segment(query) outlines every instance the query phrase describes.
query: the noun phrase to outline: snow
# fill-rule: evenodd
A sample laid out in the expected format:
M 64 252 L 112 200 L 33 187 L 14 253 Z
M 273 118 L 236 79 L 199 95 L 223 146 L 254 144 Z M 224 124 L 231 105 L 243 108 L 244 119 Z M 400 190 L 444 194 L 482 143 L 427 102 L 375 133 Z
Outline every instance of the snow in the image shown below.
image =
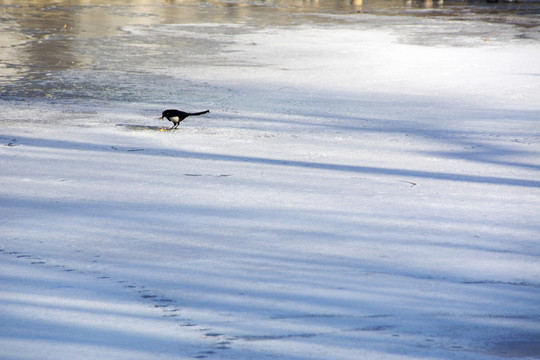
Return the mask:
M 372 27 L 373 18 L 367 16 L 338 23 L 343 16 L 329 17 L 329 23 L 241 28 L 236 24 L 170 24 L 125 26 L 121 40 L 106 38 L 103 47 L 136 40 L 160 46 L 178 35 L 198 45 L 183 58 L 125 60 L 147 71 L 146 78 L 155 91 L 137 95 L 138 101 L 97 100 L 79 101 L 60 89 L 49 88 L 52 99 L 2 100 L 0 147 L 1 176 L 0 297 L 0 359 L 448 359 L 539 358 L 540 232 L 539 130 L 540 108 L 540 45 L 526 38 L 507 41 L 508 27 L 489 25 L 490 39 L 480 36 L 483 22 L 453 23 L 444 19 L 432 19 L 429 24 L 470 31 L 459 43 L 421 45 L 399 25 Z M 108 87 L 119 72 L 127 82 L 131 74 L 116 68 L 122 55 L 104 54 L 96 59 L 96 70 L 73 70 L 54 75 L 77 84 L 87 79 Z M 211 109 L 209 114 L 184 120 L 177 131 L 158 131 L 172 124 L 157 120 L 163 109 L 182 106 L 187 111 Z M 172 95 L 179 86 L 182 98 L 156 100 L 161 92 Z M 111 85 L 109 97 L 120 91 Z

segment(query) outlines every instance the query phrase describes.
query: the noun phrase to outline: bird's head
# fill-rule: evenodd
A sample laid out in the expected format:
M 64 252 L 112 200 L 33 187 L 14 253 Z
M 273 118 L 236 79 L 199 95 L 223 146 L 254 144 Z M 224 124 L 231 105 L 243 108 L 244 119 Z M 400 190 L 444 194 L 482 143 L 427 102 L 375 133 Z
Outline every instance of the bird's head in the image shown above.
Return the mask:
M 162 116 L 159 118 L 162 120 L 165 118 L 169 119 L 170 116 L 174 115 L 174 112 L 178 110 L 174 110 L 168 109 L 170 110 L 166 110 L 162 112 Z
M 162 115 L 160 115 L 162 116 L 158 118 L 161 120 L 163 120 L 166 115 L 167 111 L 163 111 Z

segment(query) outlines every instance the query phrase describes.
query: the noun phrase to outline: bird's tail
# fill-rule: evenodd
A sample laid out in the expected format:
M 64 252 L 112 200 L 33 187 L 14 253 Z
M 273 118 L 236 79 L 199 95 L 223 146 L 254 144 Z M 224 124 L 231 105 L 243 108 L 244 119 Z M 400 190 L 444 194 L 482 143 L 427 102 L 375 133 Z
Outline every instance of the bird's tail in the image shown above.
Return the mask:
M 188 115 L 192 116 L 195 116 L 202 115 L 210 112 L 208 111 L 210 110 L 208 110 L 204 111 L 195 113 L 191 113 Z

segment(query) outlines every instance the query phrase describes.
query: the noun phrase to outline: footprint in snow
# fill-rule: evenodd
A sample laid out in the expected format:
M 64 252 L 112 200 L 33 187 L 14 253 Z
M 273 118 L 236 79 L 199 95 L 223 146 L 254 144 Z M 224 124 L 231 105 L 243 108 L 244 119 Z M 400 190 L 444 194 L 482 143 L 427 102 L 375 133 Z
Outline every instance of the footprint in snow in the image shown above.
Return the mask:
M 174 299 L 168 297 L 155 290 L 148 289 L 143 285 L 138 284 L 124 280 L 116 280 L 111 276 L 101 271 L 91 272 L 74 268 L 63 264 L 50 264 L 47 260 L 35 255 L 13 251 L 8 251 L 5 249 L 0 249 L 0 253 L 14 257 L 23 261 L 30 261 L 30 265 L 43 266 L 55 270 L 84 275 L 93 275 L 98 280 L 112 282 L 122 286 L 125 290 L 135 291 L 143 301 L 148 302 L 155 308 L 161 310 L 161 316 L 177 322 L 183 327 L 197 327 L 198 325 L 189 319 L 180 317 L 181 312 Z M 210 349 L 198 353 L 195 357 L 200 359 L 215 355 L 218 351 L 230 349 L 231 342 L 235 338 L 226 337 L 223 333 L 214 332 L 207 328 L 200 328 L 196 330 L 205 332 L 203 337 L 214 341 Z M 98 262 L 95 259 L 91 262 Z M 221 176 L 229 176 L 227 175 L 218 175 Z

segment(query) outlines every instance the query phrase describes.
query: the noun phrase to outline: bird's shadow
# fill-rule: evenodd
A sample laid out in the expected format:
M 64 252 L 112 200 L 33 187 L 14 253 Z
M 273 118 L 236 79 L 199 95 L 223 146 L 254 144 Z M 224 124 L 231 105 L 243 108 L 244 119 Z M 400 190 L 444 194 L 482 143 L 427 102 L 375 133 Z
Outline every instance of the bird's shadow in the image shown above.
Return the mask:
M 129 130 L 137 130 L 142 131 L 146 130 L 153 131 L 174 131 L 178 129 L 172 129 L 168 127 L 152 126 L 143 125 L 127 124 L 118 124 L 115 126 L 125 128 Z

